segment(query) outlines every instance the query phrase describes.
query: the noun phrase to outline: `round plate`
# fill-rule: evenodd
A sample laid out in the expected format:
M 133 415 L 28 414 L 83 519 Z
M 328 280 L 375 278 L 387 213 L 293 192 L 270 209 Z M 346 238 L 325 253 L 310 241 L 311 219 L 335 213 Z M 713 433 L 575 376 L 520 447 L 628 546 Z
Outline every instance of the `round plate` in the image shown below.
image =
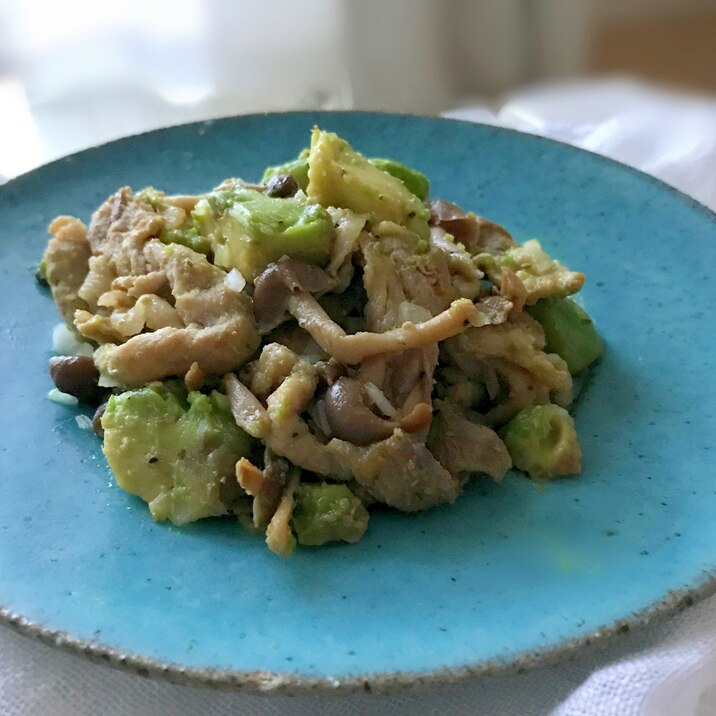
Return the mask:
M 691 199 L 634 170 L 562 144 L 498 128 L 431 118 L 357 113 L 292 113 L 243 117 L 177 127 L 132 137 L 71 156 L 18 178 L 0 189 L 0 318 L 4 404 L 0 418 L 0 602 L 6 620 L 34 634 L 145 673 L 256 688 L 381 688 L 528 665 L 712 591 L 716 555 L 715 406 L 716 300 L 711 274 L 716 263 L 714 215 Z M 202 192 L 228 176 L 259 177 L 264 167 L 298 154 L 314 124 L 338 132 L 368 156 L 390 156 L 417 168 L 431 178 L 433 196 L 447 198 L 505 225 L 520 241 L 539 236 L 548 252 L 589 277 L 581 296 L 605 340 L 606 354 L 576 406 L 576 421 L 584 452 L 582 476 L 541 486 L 513 473 L 500 486 L 476 478 L 456 504 L 418 515 L 376 512 L 360 544 L 300 549 L 284 561 L 231 521 L 208 520 L 183 529 L 153 522 L 144 504 L 115 486 L 95 436 L 77 428 L 77 410 L 47 401 L 51 327 L 59 320 L 48 294 L 33 278 L 51 218 L 64 212 L 84 218 L 119 186 L 157 186 L 171 192 Z

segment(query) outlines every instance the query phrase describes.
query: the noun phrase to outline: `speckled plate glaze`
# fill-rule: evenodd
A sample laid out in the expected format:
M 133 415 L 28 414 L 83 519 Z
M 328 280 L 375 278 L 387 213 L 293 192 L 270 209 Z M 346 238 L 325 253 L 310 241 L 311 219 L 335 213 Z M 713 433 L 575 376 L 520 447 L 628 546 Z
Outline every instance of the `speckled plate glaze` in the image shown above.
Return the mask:
M 4 620 L 24 631 L 106 661 L 174 679 L 261 689 L 382 688 L 521 667 L 564 653 L 600 635 L 614 633 L 713 591 L 716 560 L 716 391 L 715 291 L 716 233 L 713 213 L 667 186 L 619 164 L 561 144 L 497 128 L 430 118 L 354 113 L 295 113 L 243 117 L 178 127 L 129 138 L 69 157 L 27 174 L 0 189 L 0 317 L 3 408 L 0 412 L 0 603 Z M 176 193 L 205 190 L 230 175 L 258 178 L 264 166 L 297 154 L 314 123 L 342 134 L 366 154 L 396 157 L 430 176 L 433 196 L 449 198 L 508 227 L 520 241 L 537 236 L 551 253 L 589 276 L 581 297 L 606 340 L 607 352 L 575 410 L 584 453 L 583 476 L 540 487 L 513 473 L 499 487 L 476 479 L 456 505 L 416 515 L 375 513 L 365 539 L 357 545 L 298 550 L 292 560 L 280 560 L 231 521 L 208 521 L 183 529 L 153 522 L 143 503 L 114 486 L 96 437 L 76 427 L 77 410 L 47 401 L 50 331 L 57 318 L 51 299 L 32 277 L 52 216 L 67 212 L 85 218 L 116 187 L 154 185 Z

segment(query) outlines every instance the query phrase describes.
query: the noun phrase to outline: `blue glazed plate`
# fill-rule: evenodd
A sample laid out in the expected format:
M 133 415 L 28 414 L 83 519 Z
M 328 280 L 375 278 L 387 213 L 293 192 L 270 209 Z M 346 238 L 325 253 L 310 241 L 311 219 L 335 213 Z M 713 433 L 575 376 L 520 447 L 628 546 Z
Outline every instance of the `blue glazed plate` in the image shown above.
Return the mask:
M 656 613 L 675 608 L 713 590 L 716 561 L 716 391 L 715 290 L 716 232 L 713 214 L 693 200 L 634 170 L 561 144 L 497 128 L 429 118 L 353 113 L 299 113 L 244 117 L 178 127 L 129 138 L 75 155 L 27 174 L 0 189 L 0 333 L 4 400 L 0 418 L 0 604 L 4 620 L 27 632 L 144 673 L 163 673 L 173 678 L 267 689 L 380 688 L 525 666 L 568 651 L 597 636 L 622 631 Z M 449 198 L 506 226 L 521 241 L 536 235 L 549 252 L 589 275 L 582 299 L 605 339 L 607 351 L 575 409 L 584 455 L 582 476 L 539 487 L 514 473 L 499 487 L 476 479 L 456 505 L 416 515 L 375 513 L 365 539 L 357 545 L 298 550 L 291 560 L 281 560 L 232 522 L 208 521 L 183 529 L 153 522 L 144 504 L 116 487 L 94 436 L 77 428 L 74 409 L 47 401 L 50 330 L 58 319 L 51 299 L 33 278 L 51 217 L 67 212 L 84 218 L 117 187 L 154 185 L 172 192 L 201 192 L 231 175 L 258 178 L 264 166 L 297 154 L 314 123 L 340 133 L 367 155 L 395 157 L 430 176 L 433 196 Z

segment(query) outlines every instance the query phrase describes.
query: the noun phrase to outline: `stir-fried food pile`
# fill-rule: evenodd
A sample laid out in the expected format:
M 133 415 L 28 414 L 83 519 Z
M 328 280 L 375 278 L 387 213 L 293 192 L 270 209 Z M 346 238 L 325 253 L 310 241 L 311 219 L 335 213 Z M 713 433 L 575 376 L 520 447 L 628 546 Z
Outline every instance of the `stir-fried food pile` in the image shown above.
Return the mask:
M 388 159 L 366 159 L 336 135 L 314 129 L 310 147 L 289 163 L 267 169 L 259 185 L 231 178 L 203 196 L 170 196 L 156 190 L 121 188 L 96 210 L 88 226 L 72 216 L 56 217 L 40 269 L 67 328 L 70 348 L 50 361 L 54 397 L 98 406 L 93 423 L 118 484 L 147 502 L 154 518 L 183 525 L 201 518 L 230 515 L 264 536 L 271 551 L 288 556 L 296 546 L 359 540 L 367 528 L 369 508 L 379 503 L 403 511 L 419 511 L 456 500 L 470 475 L 483 472 L 498 482 L 512 466 L 540 480 L 580 472 L 581 452 L 568 407 L 572 400 L 573 378 L 601 355 L 602 345 L 587 314 L 567 296 L 580 290 L 585 277 L 550 258 L 534 239 L 518 245 L 504 228 L 444 200 L 429 200 L 429 184 L 423 174 Z

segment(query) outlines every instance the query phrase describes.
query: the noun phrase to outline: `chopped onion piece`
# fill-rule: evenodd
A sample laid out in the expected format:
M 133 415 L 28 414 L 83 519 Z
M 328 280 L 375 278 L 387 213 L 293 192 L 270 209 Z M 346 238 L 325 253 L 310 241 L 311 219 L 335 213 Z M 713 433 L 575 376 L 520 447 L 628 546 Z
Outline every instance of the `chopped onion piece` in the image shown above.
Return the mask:
M 74 356 L 93 356 L 94 349 L 92 345 L 79 339 L 75 333 L 68 328 L 64 322 L 60 322 L 53 328 L 52 335 L 52 350 L 59 355 Z
M 75 396 L 62 392 L 56 388 L 52 388 L 48 393 L 48 399 L 56 403 L 71 406 L 78 405 L 78 400 Z
M 101 372 L 98 381 L 98 386 L 108 388 L 119 388 L 124 387 L 124 384 L 109 376 Z
M 225 279 L 225 285 L 231 290 L 240 293 L 246 287 L 246 279 L 237 268 L 232 268 L 228 273 Z
M 89 431 L 93 431 L 93 427 L 92 420 L 86 415 L 81 414 L 74 417 L 77 424 L 80 429 Z
M 397 413 L 397 411 L 384 394 L 374 383 L 368 381 L 363 384 L 365 392 L 374 405 L 376 405 L 383 414 L 389 417 L 394 417 Z

